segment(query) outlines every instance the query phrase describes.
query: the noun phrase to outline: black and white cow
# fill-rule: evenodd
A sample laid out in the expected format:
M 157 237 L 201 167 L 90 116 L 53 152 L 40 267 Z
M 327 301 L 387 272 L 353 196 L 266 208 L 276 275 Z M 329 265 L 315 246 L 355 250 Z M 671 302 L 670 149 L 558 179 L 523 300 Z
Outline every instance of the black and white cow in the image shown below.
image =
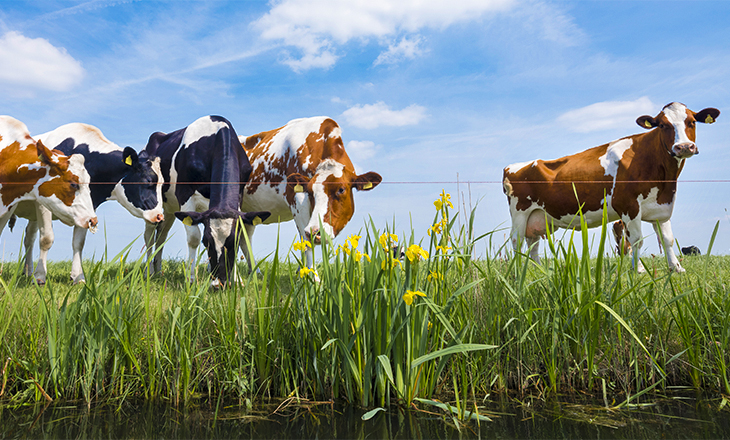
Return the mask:
M 238 228 L 239 218 L 246 224 L 258 224 L 270 216 L 269 212 L 252 212 L 244 213 L 240 211 L 242 191 L 253 169 L 230 121 L 218 116 L 206 116 L 195 121 L 186 128 L 166 134 L 158 132 L 151 135 L 145 150 L 149 156 L 159 156 L 164 179 L 163 194 L 165 219 L 158 225 L 146 225 L 145 235 L 148 251 L 149 270 L 152 274 L 161 270 L 162 248 L 174 220 L 173 213 L 186 225 L 188 244 L 191 249 L 197 249 L 201 239 L 198 223 L 204 224 L 203 242 L 207 249 L 213 278 L 212 287 L 223 287 L 233 273 L 237 247 L 242 247 L 245 241 L 241 237 L 244 228 Z M 195 251 L 189 254 L 190 276 L 194 278 Z
M 158 158 L 148 157 L 144 151 L 138 156 L 135 150 L 130 147 L 122 148 L 107 139 L 98 128 L 87 124 L 71 123 L 35 137 L 50 148 L 60 151 L 67 155 L 78 154 L 84 157 L 84 166 L 90 177 L 90 189 L 94 210 L 107 200 L 116 200 L 133 215 L 150 223 L 156 223 L 163 220 L 161 194 L 163 181 Z M 23 202 L 15 212 L 15 215 L 29 220 L 24 241 L 25 251 L 25 273 L 30 276 L 33 271 L 33 245 L 40 229 L 40 253 L 34 276 L 39 284 L 44 284 L 46 279 L 46 264 L 47 254 L 54 241 L 51 212 L 47 208 L 33 202 Z M 87 229 L 75 226 L 73 234 L 73 255 L 71 277 L 74 283 L 85 281 L 82 265 L 82 255 Z

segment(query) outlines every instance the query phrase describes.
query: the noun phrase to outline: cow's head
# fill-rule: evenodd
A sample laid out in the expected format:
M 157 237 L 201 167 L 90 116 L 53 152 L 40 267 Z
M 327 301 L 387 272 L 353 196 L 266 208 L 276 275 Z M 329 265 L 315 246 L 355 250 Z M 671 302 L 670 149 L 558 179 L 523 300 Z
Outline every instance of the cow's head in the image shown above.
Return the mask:
M 637 119 L 637 124 L 646 129 L 659 128 L 662 144 L 666 147 L 669 154 L 681 160 L 699 153 L 695 143 L 695 122 L 706 123 L 714 123 L 721 112 L 714 108 L 708 108 L 696 113 L 688 109 L 684 104 L 674 102 L 665 106 L 657 117 L 642 116 Z
M 322 232 L 333 238 L 344 228 L 354 214 L 354 205 L 353 190 L 366 191 L 373 189 L 382 181 L 382 177 L 374 171 L 358 175 L 352 170 L 340 163 L 332 159 L 325 159 L 317 168 L 314 176 L 310 179 L 298 173 L 293 173 L 287 177 L 288 191 L 293 191 L 298 207 L 302 210 L 296 217 L 303 216 L 296 221 L 307 222 L 304 230 L 306 239 L 315 244 L 320 243 Z M 324 230 L 320 232 L 320 222 Z
M 64 223 L 70 226 L 78 226 L 84 228 L 90 228 L 94 233 L 98 220 L 94 211 L 89 187 L 90 177 L 84 165 L 85 159 L 80 153 L 67 156 L 58 151 L 48 149 L 40 140 L 35 143 L 39 161 L 49 170 L 47 176 L 41 180 L 38 190 L 39 197 L 38 201 L 45 206 Z
M 122 181 L 123 191 L 118 192 L 117 199 L 130 213 L 151 223 L 157 223 L 164 220 L 162 202 L 162 187 L 164 180 L 161 170 L 159 157 L 149 157 L 147 152 L 143 151 L 138 155 L 135 150 L 130 147 L 126 147 L 123 152 L 123 161 L 130 169 Z
M 195 212 L 176 212 L 175 216 L 187 226 L 197 225 L 201 223 L 204 225 L 203 242 L 207 250 L 210 264 L 213 287 L 220 287 L 225 286 L 233 272 L 238 247 L 242 244 L 241 240 L 245 240 L 239 232 L 239 219 L 245 224 L 258 225 L 270 216 L 270 212 L 255 212 L 223 211 L 212 209 L 201 213 Z

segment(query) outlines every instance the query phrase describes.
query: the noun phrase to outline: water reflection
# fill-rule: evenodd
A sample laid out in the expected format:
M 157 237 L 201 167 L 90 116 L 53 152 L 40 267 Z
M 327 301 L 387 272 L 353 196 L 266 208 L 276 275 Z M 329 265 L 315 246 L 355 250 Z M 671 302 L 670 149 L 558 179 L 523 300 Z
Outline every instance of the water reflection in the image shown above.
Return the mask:
M 541 402 L 517 404 L 512 401 L 490 402 L 487 407 L 494 422 L 478 425 L 474 422 L 457 426 L 451 419 L 441 414 L 396 410 L 380 413 L 367 422 L 360 419 L 364 411 L 350 406 L 340 406 L 329 403 L 313 403 L 276 409 L 278 405 L 259 405 L 253 410 L 233 406 L 216 409 L 205 405 L 184 409 L 169 406 L 123 404 L 118 407 L 107 405 L 88 409 L 84 406 L 56 405 L 45 408 L 39 406 L 16 408 L 0 407 L 0 438 L 66 439 L 71 438 L 185 438 L 208 439 L 249 438 L 255 439 L 294 438 L 300 439 L 329 438 L 363 439 L 538 438 L 730 438 L 730 414 L 728 409 L 719 409 L 720 400 L 675 399 L 659 399 L 654 405 L 626 410 L 609 410 L 589 403 Z

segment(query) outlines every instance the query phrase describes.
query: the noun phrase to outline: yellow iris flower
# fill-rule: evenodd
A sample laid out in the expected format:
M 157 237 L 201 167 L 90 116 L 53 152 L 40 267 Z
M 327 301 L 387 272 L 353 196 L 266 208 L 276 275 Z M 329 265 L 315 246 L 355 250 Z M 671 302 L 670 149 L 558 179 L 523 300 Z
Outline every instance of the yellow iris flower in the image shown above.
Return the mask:
M 426 294 L 420 291 L 415 291 L 407 290 L 405 294 L 403 295 L 403 299 L 406 304 L 410 306 L 413 303 L 416 296 L 426 297 Z
M 413 263 L 418 262 L 421 258 L 426 260 L 429 256 L 428 253 L 419 246 L 415 244 L 409 246 L 405 253 L 407 258 Z
M 293 244 L 293 249 L 296 251 L 304 251 L 308 248 L 307 247 L 311 248 L 312 246 L 311 242 L 310 242 L 306 240 L 302 240 L 301 242 L 297 242 Z
M 379 238 L 379 242 L 382 248 L 386 250 L 390 250 L 392 244 L 397 243 L 398 243 L 398 236 L 394 234 L 382 233 Z

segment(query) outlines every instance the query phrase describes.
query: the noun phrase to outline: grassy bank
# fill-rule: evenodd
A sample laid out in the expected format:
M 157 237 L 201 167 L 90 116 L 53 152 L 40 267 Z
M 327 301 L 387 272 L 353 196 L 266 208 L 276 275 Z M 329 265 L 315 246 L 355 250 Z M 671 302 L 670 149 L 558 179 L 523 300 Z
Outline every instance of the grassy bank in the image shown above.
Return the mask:
M 0 296 L 1 402 L 7 404 L 64 399 L 92 402 L 144 399 L 186 404 L 199 398 L 246 403 L 260 397 L 338 399 L 372 408 L 448 399 L 454 410 L 466 414 L 488 393 L 511 391 L 546 396 L 560 392 L 585 392 L 603 395 L 608 406 L 633 402 L 644 393 L 683 387 L 730 395 L 726 369 L 730 339 L 730 257 L 702 256 L 684 258 L 685 275 L 668 275 L 663 257 L 645 259 L 648 274 L 636 275 L 627 259 L 589 255 L 586 232 L 577 231 L 573 239 L 584 241 L 580 254 L 571 238 L 552 244 L 551 256 L 538 265 L 523 256 L 471 259 L 472 247 L 477 240 L 490 240 L 491 236 L 474 237 L 474 219 L 452 217 L 447 193 L 437 200 L 433 226 L 422 242 L 372 225 L 338 247 L 325 242 L 316 273 L 299 269 L 305 243 L 296 243 L 285 262 L 275 256 L 259 265 L 260 271 L 228 289 L 212 292 L 202 267 L 196 284 L 188 284 L 183 262 L 165 261 L 162 276 L 144 278 L 142 261 L 128 261 L 125 253 L 85 265 L 87 284 L 74 286 L 68 281 L 69 263 L 51 263 L 47 286 L 39 287 L 21 273 L 21 263 L 4 263 Z M 403 260 L 394 258 L 391 249 L 396 242 L 407 250 Z

